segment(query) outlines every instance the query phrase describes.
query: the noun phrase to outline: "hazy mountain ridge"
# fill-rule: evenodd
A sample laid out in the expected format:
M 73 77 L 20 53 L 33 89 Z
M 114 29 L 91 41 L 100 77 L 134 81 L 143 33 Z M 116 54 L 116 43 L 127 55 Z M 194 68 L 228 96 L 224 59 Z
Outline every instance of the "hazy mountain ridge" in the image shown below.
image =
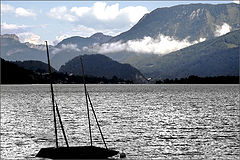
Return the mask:
M 108 78 L 109 79 L 113 77 L 114 76 L 127 80 L 131 80 L 135 83 L 142 83 L 146 82 L 146 80 L 142 74 L 135 68 L 128 64 L 122 64 L 113 60 L 106 56 L 98 54 L 93 54 L 95 55 L 84 55 L 82 56 L 84 67 L 85 74 L 89 76 L 104 77 Z M 61 67 L 59 71 L 65 73 L 77 75 L 82 75 L 80 56 L 74 58 Z
M 108 41 L 113 37 L 106 35 L 105 35 L 102 33 L 96 33 L 91 36 L 86 38 L 85 38 L 78 36 L 68 38 L 63 40 L 59 43 L 56 45 L 55 49 L 51 50 L 52 53 L 54 53 L 54 55 L 52 59 L 52 65 L 57 69 L 59 69 L 61 66 L 62 65 L 73 58 L 82 54 L 87 54 L 87 52 L 85 51 L 83 51 L 83 47 L 86 47 L 91 46 L 95 44 L 100 44 L 104 43 Z
M 21 60 L 19 61 L 30 60 L 38 60 L 44 62 L 46 62 L 46 54 L 41 50 L 33 48 L 30 48 L 27 44 L 23 43 L 20 42 L 18 37 L 15 35 L 10 35 L 12 36 L 7 35 L 3 35 L 2 37 L 1 35 L 1 58 L 5 59 L 6 60 L 14 61 Z
M 84 37 L 76 36 L 64 39 L 55 46 L 55 47 L 59 48 L 63 45 L 74 44 L 76 44 L 79 49 L 83 48 L 82 47 L 94 45 L 92 44 L 96 43 L 104 43 L 108 41 L 113 37 L 111 36 L 105 35 L 102 33 L 96 33 L 91 36 L 89 37 L 84 38 L 86 37 Z

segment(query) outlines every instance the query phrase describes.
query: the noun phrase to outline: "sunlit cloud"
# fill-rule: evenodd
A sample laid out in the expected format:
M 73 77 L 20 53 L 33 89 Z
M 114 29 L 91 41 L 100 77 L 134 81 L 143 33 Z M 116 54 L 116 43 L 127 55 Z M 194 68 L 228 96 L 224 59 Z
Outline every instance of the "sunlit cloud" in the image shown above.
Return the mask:
M 30 10 L 29 10 L 19 7 L 20 8 L 16 8 L 15 12 L 17 17 L 18 16 L 29 17 L 33 17 L 37 15 L 34 13 Z
M 66 21 L 73 22 L 77 20 L 78 19 L 74 16 L 68 13 L 70 11 L 68 11 L 66 6 L 61 6 L 59 7 L 51 8 L 48 14 L 50 17 L 60 20 L 64 20 Z
M 71 35 L 69 35 L 63 34 L 65 35 L 56 36 L 56 40 L 52 43 L 54 43 L 54 45 L 56 45 L 61 41 L 64 39 L 71 37 Z
M 74 33 L 78 33 L 77 34 L 82 36 L 85 37 L 91 36 L 93 34 L 97 32 L 97 30 L 93 28 L 84 26 L 85 25 L 78 25 L 77 27 L 73 28 L 72 32 L 73 30 Z
M 16 9 L 12 6 L 8 4 L 1 4 L 1 13 L 14 13 L 18 18 L 19 16 L 26 17 L 34 17 L 36 16 L 36 12 L 35 14 L 32 10 L 23 8 L 21 7 L 16 8 Z
M 144 15 L 145 14 L 149 12 L 147 8 L 142 6 L 138 6 L 134 7 L 133 6 L 129 6 L 129 7 L 124 8 L 120 10 L 120 14 L 127 15 L 127 16 L 130 21 L 130 22 L 135 23 L 137 23 Z
M 220 36 L 225 34 L 231 31 L 231 26 L 226 23 L 222 23 L 224 24 L 220 26 L 221 25 L 217 25 L 216 27 L 215 36 Z
M 97 29 L 90 27 L 89 27 L 82 25 L 77 25 L 77 26 L 73 28 L 71 33 L 73 37 L 74 35 L 80 35 L 82 37 L 89 37 L 93 35 L 94 34 L 99 32 L 104 34 L 107 35 L 115 36 L 121 33 L 123 31 L 120 29 Z
M 29 29 L 33 27 L 31 26 L 25 25 L 9 24 L 5 23 L 7 22 L 3 22 L 1 25 L 1 34 L 15 34 L 25 32 L 29 30 L 31 30 Z
M 112 5 L 107 5 L 107 3 L 105 2 L 95 2 L 92 7 L 73 7 L 71 10 L 71 12 L 75 13 L 77 16 L 82 17 L 84 16 L 89 17 L 89 16 L 96 19 L 96 20 L 103 21 L 110 21 L 115 20 L 120 18 L 130 22 L 131 23 L 135 23 L 145 14 L 149 12 L 147 8 L 142 6 L 130 6 L 123 8 L 121 8 L 120 10 L 118 2 Z
M 15 11 L 15 8 L 13 6 L 6 4 L 1 4 L 1 11 L 2 13 L 13 12 Z
M 5 30 L 10 30 L 23 29 L 27 28 L 30 26 L 23 25 L 9 24 L 8 24 L 5 22 L 4 21 L 1 25 L 1 28 Z
M 55 19 L 71 22 L 74 25 L 78 24 L 76 28 L 80 26 L 81 27 L 85 30 L 89 30 L 91 34 L 93 30 L 93 28 L 98 31 L 101 30 L 113 30 L 113 29 L 117 30 L 121 29 L 121 32 L 129 29 L 140 20 L 143 16 L 145 14 L 149 12 L 147 8 L 142 6 L 130 6 L 122 8 L 121 9 L 118 3 L 117 3 L 110 5 L 109 5 L 105 2 L 96 2 L 90 7 L 81 7 L 75 6 L 71 8 L 67 8 L 66 6 L 62 6 L 51 8 L 49 12 L 46 14 Z M 85 34 L 80 36 L 86 36 L 86 31 Z
M 240 4 L 240 1 L 238 0 L 234 0 L 233 3 Z
M 28 42 L 34 44 L 44 44 L 44 43 L 43 39 L 42 41 L 39 35 L 29 32 L 23 32 L 25 33 L 20 33 L 16 35 L 19 37 L 20 41 L 26 43 L 24 42 Z
M 77 46 L 77 44 L 65 44 L 67 45 L 63 44 L 62 44 L 60 48 L 55 48 L 53 49 L 52 54 L 56 54 L 60 52 L 65 50 L 70 51 L 75 51 L 80 52 L 81 51 Z
M 97 44 L 96 44 L 89 48 L 85 47 L 84 50 L 92 52 L 102 53 L 103 54 L 115 52 L 119 52 L 126 51 L 130 52 L 143 53 L 158 54 L 163 55 L 192 45 L 203 41 L 205 40 L 205 38 L 201 38 L 198 40 L 191 42 L 186 38 L 186 39 L 180 41 L 168 36 L 165 36 L 161 34 L 159 34 L 157 38 L 153 39 L 153 38 L 147 36 L 142 39 L 132 40 L 130 40 L 124 43 L 120 41 L 111 43 L 105 43 L 101 45 Z
M 119 5 L 118 3 L 111 5 L 107 5 L 107 3 L 103 2 L 98 2 L 94 3 L 94 4 L 92 8 L 92 12 L 95 17 L 99 20 L 104 20 L 102 21 L 108 20 L 112 20 L 116 18 L 118 16 L 119 12 Z
M 72 7 L 70 11 L 74 13 L 78 16 L 80 17 L 84 15 L 85 14 L 90 13 L 88 12 L 92 9 L 88 7 L 73 7 L 73 9 Z

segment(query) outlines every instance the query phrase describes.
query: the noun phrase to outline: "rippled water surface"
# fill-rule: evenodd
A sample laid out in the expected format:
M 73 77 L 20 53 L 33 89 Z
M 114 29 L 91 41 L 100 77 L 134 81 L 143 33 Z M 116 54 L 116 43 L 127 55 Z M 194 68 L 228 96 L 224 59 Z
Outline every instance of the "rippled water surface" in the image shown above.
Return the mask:
M 239 127 L 240 129 L 239 114 L 239 85 L 88 85 L 88 90 L 108 146 L 110 148 L 125 152 L 127 155 L 128 159 L 230 159 L 234 160 L 239 158 L 240 150 L 239 144 L 240 140 Z M 55 144 L 50 92 L 49 85 L 15 85 L 11 86 L 1 86 L 1 159 L 18 159 L 33 158 L 40 148 L 54 146 Z M 55 85 L 54 87 L 57 101 L 67 135 L 70 145 L 75 146 L 89 144 L 89 138 L 85 100 L 83 89 L 82 85 Z M 94 145 L 103 146 L 100 135 L 94 122 L 93 126 L 92 124 Z M 60 132 L 60 126 L 58 125 L 61 145 L 65 145 Z

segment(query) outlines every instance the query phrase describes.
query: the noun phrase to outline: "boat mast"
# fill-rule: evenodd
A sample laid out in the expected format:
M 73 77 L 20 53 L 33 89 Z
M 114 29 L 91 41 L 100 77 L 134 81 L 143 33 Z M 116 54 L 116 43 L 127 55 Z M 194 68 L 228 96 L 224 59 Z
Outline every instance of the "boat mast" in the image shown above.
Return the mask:
M 48 68 L 50 79 L 51 94 L 53 109 L 54 123 L 55 134 L 56 148 L 58 148 L 58 143 L 57 132 L 56 119 L 55 110 L 55 106 L 54 101 L 55 103 L 54 99 L 53 86 L 52 82 L 53 84 L 52 80 L 51 69 L 49 56 L 48 47 L 47 41 L 45 41 L 46 43 L 47 54 L 48 62 Z
M 103 135 L 98 121 L 97 118 L 96 114 L 93 107 L 90 97 L 88 93 L 87 91 L 87 93 L 88 99 L 90 103 L 90 105 L 92 109 L 96 122 L 100 132 L 102 139 L 106 149 L 108 149 Z
M 88 99 L 87 91 L 86 86 L 84 72 L 84 70 L 82 61 L 82 57 L 80 57 L 82 70 L 82 75 L 84 86 L 85 95 L 86 99 L 87 110 L 88 118 L 89 129 L 90 139 L 90 143 L 92 147 L 92 140 L 91 127 L 90 116 L 89 112 Z
M 67 147 L 69 147 L 69 146 L 66 135 L 64 129 L 61 118 L 58 107 L 57 103 L 55 103 L 56 105 L 56 109 L 59 119 L 59 121 L 62 131 L 64 137 Z

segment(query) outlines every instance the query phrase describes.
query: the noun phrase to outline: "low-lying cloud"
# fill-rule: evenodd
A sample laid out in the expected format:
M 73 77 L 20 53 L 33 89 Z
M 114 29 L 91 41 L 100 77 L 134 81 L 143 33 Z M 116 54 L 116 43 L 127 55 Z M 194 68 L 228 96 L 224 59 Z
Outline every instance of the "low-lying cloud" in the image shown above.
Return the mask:
M 45 41 L 41 40 L 40 36 L 31 32 L 25 32 L 17 34 L 18 38 L 19 36 L 20 41 L 26 43 L 24 42 L 29 42 L 29 43 L 37 45 L 38 44 L 44 44 L 44 42 Z
M 231 31 L 231 26 L 226 23 L 222 23 L 224 24 L 220 26 L 221 25 L 216 25 L 216 30 L 214 34 L 216 35 L 214 36 L 218 36 L 217 37 L 225 34 Z
M 62 43 L 61 48 L 54 48 L 52 52 L 52 54 L 56 54 L 62 51 L 66 50 L 70 51 L 68 50 L 80 52 L 81 51 L 77 46 L 77 44 L 65 44 L 67 45 L 63 44 Z
M 189 46 L 203 41 L 205 40 L 205 38 L 201 38 L 198 40 L 190 42 L 187 38 L 183 40 L 177 40 L 172 37 L 166 36 L 159 34 L 159 35 L 156 39 L 147 36 L 142 39 L 132 40 L 130 40 L 124 43 L 120 41 L 111 43 L 105 43 L 101 45 L 97 44 L 93 45 L 91 48 L 87 47 L 84 48 L 85 51 L 101 53 L 104 54 L 114 52 L 120 52 L 125 51 L 130 52 L 143 53 L 158 54 L 163 55 Z

